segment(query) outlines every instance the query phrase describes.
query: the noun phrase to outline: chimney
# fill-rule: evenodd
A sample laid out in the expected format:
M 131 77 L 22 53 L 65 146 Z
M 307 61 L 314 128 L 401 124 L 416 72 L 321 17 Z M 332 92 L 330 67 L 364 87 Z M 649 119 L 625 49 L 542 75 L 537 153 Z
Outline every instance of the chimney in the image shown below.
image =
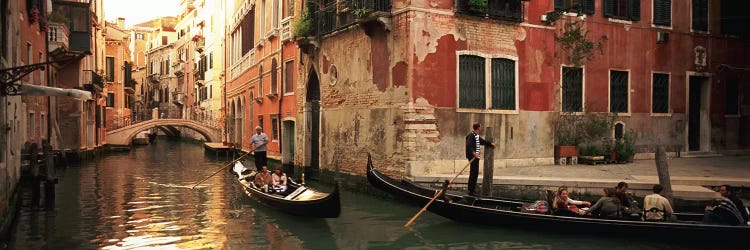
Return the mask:
M 125 18 L 121 17 L 117 18 L 117 27 L 121 29 L 124 29 L 125 23 Z

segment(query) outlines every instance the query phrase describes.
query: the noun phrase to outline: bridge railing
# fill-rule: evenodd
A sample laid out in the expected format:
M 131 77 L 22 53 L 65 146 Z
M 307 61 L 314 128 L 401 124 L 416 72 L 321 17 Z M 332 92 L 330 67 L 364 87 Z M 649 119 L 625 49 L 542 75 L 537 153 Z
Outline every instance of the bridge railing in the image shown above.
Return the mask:
M 223 123 L 221 119 L 210 116 L 197 114 L 194 113 L 194 114 L 190 116 L 190 120 L 203 124 L 211 128 L 218 129 L 222 128 L 223 127 Z
M 152 119 L 152 114 L 147 112 L 148 113 L 143 113 L 119 117 L 112 120 L 107 121 L 106 131 L 110 131 L 125 127 L 147 121 Z

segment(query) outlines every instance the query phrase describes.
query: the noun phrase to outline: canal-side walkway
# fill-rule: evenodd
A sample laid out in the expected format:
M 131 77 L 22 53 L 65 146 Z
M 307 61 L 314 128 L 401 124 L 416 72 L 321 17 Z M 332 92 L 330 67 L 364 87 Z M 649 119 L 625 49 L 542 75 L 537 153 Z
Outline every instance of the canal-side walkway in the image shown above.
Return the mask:
M 520 167 L 495 168 L 493 184 L 498 185 L 555 187 L 563 185 L 588 192 L 600 192 L 601 188 L 613 187 L 620 181 L 627 181 L 631 190 L 638 196 L 644 196 L 650 193 L 651 187 L 659 181 L 654 159 L 649 160 L 637 160 L 629 164 L 589 165 L 584 164 L 574 165 L 555 165 Z M 723 156 L 719 157 L 691 158 L 672 158 L 668 160 L 670 174 L 675 198 L 691 200 L 702 200 L 714 198 L 718 193 L 707 187 L 714 187 L 726 184 L 739 187 L 750 187 L 750 156 Z M 416 182 L 432 182 L 452 178 L 451 174 L 432 174 L 412 177 Z M 463 174 L 459 176 L 454 183 L 462 184 L 468 181 L 468 169 Z M 478 182 L 482 182 L 481 173 Z

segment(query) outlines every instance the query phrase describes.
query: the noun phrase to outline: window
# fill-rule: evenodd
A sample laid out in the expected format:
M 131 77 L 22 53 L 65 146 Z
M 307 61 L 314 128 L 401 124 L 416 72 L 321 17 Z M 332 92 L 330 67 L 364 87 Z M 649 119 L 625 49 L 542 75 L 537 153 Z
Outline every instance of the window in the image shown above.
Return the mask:
M 209 57 L 208 68 L 211 69 L 213 68 L 213 53 L 211 53 L 213 52 L 209 53 Z
M 45 114 L 41 114 L 40 117 L 40 136 L 44 138 L 47 133 L 46 132 L 46 119 Z
M 658 73 L 654 73 L 652 80 L 652 113 L 669 113 L 669 80 L 670 78 L 668 74 Z
M 106 57 L 106 68 L 107 72 L 106 73 L 107 81 L 110 82 L 114 82 L 114 66 L 115 68 L 114 61 L 114 57 Z
M 746 11 L 743 4 L 744 1 L 721 1 L 720 11 L 721 21 L 720 28 L 722 33 L 725 34 L 740 36 L 746 36 L 750 35 L 750 29 L 745 28 L 746 16 Z
M 725 115 L 740 115 L 739 110 L 739 91 L 738 78 L 732 77 L 726 80 L 726 104 Z
M 271 69 L 271 73 L 270 71 L 271 77 L 271 87 L 269 93 L 274 94 L 277 92 L 278 83 L 277 68 L 277 62 L 275 58 L 273 60 L 272 58 Z
M 107 98 L 106 107 L 114 107 L 115 99 L 115 94 L 111 92 L 107 93 Z
M 27 43 L 27 56 L 26 65 L 30 65 L 33 64 L 32 51 L 32 45 L 29 43 Z M 34 81 L 33 74 L 28 74 L 28 79 L 29 83 L 33 83 Z
M 254 41 L 255 43 L 254 36 L 254 6 L 245 16 L 241 22 L 240 26 L 241 36 L 237 38 L 241 40 L 241 53 L 240 57 L 244 55 L 250 51 L 254 46 Z M 235 58 L 235 60 L 239 60 L 239 58 Z
M 266 9 L 266 1 L 264 0 L 262 0 L 260 7 L 261 7 L 260 12 L 260 26 L 259 24 L 260 29 L 259 29 L 261 37 L 262 39 L 265 35 L 265 21 L 266 15 L 265 17 Z
M 263 96 L 263 69 L 262 65 L 263 64 L 259 65 L 259 74 L 258 72 L 259 77 L 258 86 L 258 96 L 261 97 Z
M 692 0 L 692 29 L 695 31 L 699 31 L 708 32 L 708 0 Z
M 274 141 L 279 139 L 279 122 L 278 115 L 273 115 L 271 116 L 272 128 L 272 140 L 274 140 Z
M 162 36 L 162 41 L 161 45 L 167 45 L 168 43 L 168 37 L 166 36 Z
M 6 57 L 9 48 L 8 43 L 7 34 L 8 32 L 8 28 L 6 24 L 8 19 L 6 14 L 8 9 L 8 1 L 4 0 L 0 0 L 0 13 L 4 13 L 0 17 L 0 57 Z M 0 156 L 0 162 L 4 161 L 1 154 Z M 0 145 L 0 149 L 4 149 L 4 147 Z M 4 137 L 0 138 L 0 139 L 4 139 Z
M 671 0 L 653 0 L 653 24 L 656 25 L 667 26 L 671 26 Z
M 263 115 L 258 115 L 258 123 L 259 121 L 258 126 L 260 126 L 262 128 L 264 128 L 263 119 Z
M 170 64 L 170 60 L 168 59 L 166 59 L 165 64 L 165 75 L 169 75 L 171 66 Z
M 610 70 L 610 112 L 617 113 L 628 113 L 628 94 L 628 72 L 624 71 Z
M 286 0 L 285 2 L 286 8 L 284 9 L 286 9 L 284 17 L 294 16 L 295 4 L 295 0 Z
M 516 96 L 515 61 L 509 59 L 499 58 L 495 58 L 487 59 L 479 56 L 471 55 L 460 55 L 459 60 L 459 108 L 483 109 L 516 110 Z M 489 75 L 486 73 L 489 69 Z
M 582 80 L 583 72 L 582 68 L 578 67 L 562 67 L 562 112 L 583 112 L 583 84 Z
M 135 39 L 139 40 L 143 40 L 144 38 L 144 34 L 142 33 L 136 33 L 135 35 Z
M 294 91 L 294 61 L 287 61 L 285 64 L 284 73 L 285 71 L 285 80 L 284 78 L 285 83 L 285 87 L 284 93 L 293 93 Z
M 567 12 L 578 12 L 588 14 L 594 14 L 595 10 L 595 0 L 554 0 L 554 6 L 556 10 L 561 10 Z
M 604 16 L 618 19 L 636 21 L 640 21 L 640 0 L 604 0 L 603 3 Z
M 28 127 L 27 130 L 27 134 L 30 139 L 34 137 L 35 137 L 35 127 L 36 129 L 35 122 L 35 114 L 33 113 L 29 113 L 28 115 L 28 119 L 27 123 Z
M 38 69 L 39 79 L 40 81 L 40 85 L 45 85 L 44 78 L 44 72 L 46 72 L 47 71 L 39 70 Z M 44 61 L 43 54 L 44 53 L 40 52 L 38 54 L 38 63 L 43 63 Z
M 209 99 L 212 98 L 212 85 L 209 85 L 208 88 L 208 97 Z

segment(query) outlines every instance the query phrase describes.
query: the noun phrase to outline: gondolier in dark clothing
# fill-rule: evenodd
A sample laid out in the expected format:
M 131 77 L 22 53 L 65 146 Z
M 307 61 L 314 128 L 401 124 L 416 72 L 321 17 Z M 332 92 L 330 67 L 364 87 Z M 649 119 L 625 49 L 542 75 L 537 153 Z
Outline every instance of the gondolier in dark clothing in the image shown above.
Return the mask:
M 262 132 L 262 128 L 258 125 L 256 128 L 256 133 L 251 138 L 252 145 L 251 146 L 251 152 L 255 151 L 254 152 L 254 158 L 257 171 L 260 172 L 262 167 L 266 166 L 267 154 L 267 148 L 266 146 L 269 140 L 266 134 Z
M 470 173 L 468 183 L 468 194 L 474 196 L 475 194 L 475 189 L 478 177 L 479 164 L 480 152 L 480 145 L 490 146 L 493 148 L 495 147 L 495 143 L 484 140 L 480 135 L 483 126 L 479 123 L 474 123 L 472 127 L 473 129 L 466 137 L 466 158 L 471 161 L 470 168 Z M 476 160 L 472 161 L 473 158 L 476 158 Z

